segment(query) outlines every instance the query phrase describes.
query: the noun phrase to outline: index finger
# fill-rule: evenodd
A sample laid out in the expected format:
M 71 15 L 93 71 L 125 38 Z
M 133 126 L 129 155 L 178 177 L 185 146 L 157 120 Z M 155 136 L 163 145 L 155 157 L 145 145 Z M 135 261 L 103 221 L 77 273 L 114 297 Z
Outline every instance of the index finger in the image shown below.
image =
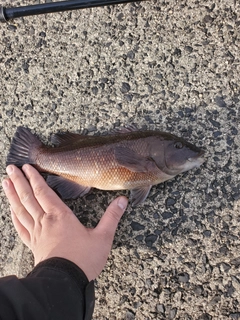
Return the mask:
M 25 164 L 22 168 L 29 181 L 33 191 L 33 193 L 39 204 L 41 206 L 45 213 L 50 214 L 58 214 L 64 212 L 64 213 L 71 212 L 70 210 L 62 201 L 57 195 L 47 184 L 43 178 L 36 169 L 31 166 L 32 165 Z

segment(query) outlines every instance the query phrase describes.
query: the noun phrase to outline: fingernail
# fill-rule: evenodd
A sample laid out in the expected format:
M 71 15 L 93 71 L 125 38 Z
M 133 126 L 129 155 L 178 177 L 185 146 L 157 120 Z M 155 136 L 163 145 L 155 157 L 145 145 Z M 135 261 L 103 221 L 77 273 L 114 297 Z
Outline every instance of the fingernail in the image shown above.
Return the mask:
M 24 164 L 22 168 L 22 170 L 27 178 L 29 179 L 29 169 L 32 167 L 28 164 Z
M 28 170 L 29 165 L 28 164 L 24 164 L 22 167 L 22 169 L 24 172 Z
M 3 189 L 7 189 L 9 185 L 8 181 L 7 180 L 3 180 L 2 183 L 2 185 Z
M 10 175 L 11 175 L 11 174 L 13 171 L 13 167 L 11 165 L 7 167 L 6 170 L 7 174 Z
M 128 202 L 127 198 L 123 197 L 121 197 L 119 198 L 117 203 L 119 207 L 123 210 L 125 210 L 128 204 Z

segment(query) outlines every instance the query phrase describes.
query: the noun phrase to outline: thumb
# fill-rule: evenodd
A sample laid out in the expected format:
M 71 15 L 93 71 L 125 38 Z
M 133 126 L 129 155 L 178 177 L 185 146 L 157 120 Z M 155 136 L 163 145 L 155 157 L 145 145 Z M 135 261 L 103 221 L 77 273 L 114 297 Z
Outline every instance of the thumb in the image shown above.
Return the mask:
M 109 205 L 100 221 L 96 228 L 100 233 L 105 234 L 106 238 L 110 237 L 112 240 L 113 238 L 119 222 L 123 214 L 124 213 L 128 203 L 128 199 L 122 196 L 117 198 Z

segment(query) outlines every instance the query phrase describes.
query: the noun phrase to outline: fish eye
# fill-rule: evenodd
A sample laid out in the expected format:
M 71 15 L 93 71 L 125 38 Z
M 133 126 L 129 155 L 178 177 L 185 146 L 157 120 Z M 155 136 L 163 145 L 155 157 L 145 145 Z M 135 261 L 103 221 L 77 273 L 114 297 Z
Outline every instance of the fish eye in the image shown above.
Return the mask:
M 179 141 L 177 141 L 176 143 L 175 141 L 174 147 L 178 149 L 182 149 L 183 147 L 183 143 Z

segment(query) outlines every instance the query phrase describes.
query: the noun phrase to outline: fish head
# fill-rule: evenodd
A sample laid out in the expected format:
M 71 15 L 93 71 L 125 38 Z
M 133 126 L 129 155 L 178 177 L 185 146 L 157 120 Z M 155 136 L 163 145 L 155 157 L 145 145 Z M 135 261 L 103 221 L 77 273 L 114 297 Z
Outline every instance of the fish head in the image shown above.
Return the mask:
M 198 147 L 188 142 L 183 139 L 173 135 L 168 135 L 163 140 L 159 139 L 159 143 L 155 144 L 155 149 L 151 156 L 154 161 L 159 168 L 161 170 L 167 174 L 174 176 L 178 174 L 189 170 L 199 166 L 205 161 L 203 157 L 204 155 L 204 151 Z

